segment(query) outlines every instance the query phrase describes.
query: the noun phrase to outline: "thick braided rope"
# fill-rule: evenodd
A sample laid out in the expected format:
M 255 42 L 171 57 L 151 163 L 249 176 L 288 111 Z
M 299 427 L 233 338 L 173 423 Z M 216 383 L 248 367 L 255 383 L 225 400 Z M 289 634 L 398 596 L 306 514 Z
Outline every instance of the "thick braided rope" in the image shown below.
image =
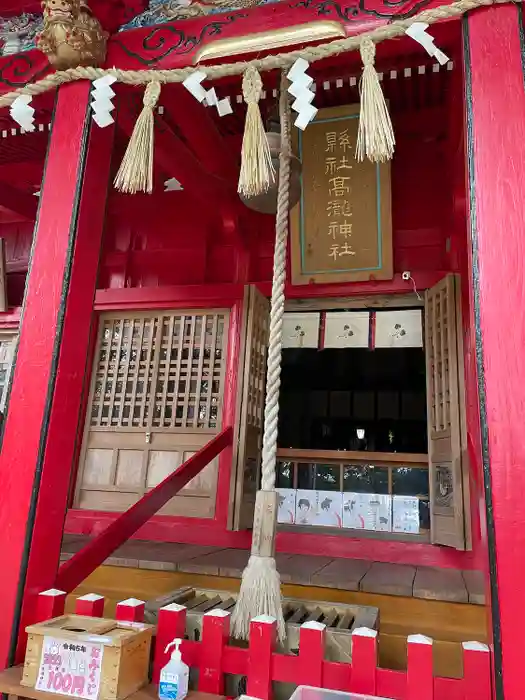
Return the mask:
M 282 342 L 282 332 L 285 298 L 286 260 L 288 232 L 289 207 L 290 159 L 290 119 L 286 79 L 283 72 L 281 83 L 280 108 L 281 132 L 281 143 L 276 222 L 276 232 L 268 346 L 267 377 L 262 451 L 261 486 L 263 492 L 275 489 L 278 422 Z
M 300 57 L 312 62 L 357 49 L 365 37 L 376 43 L 402 36 L 408 27 L 415 22 L 424 22 L 430 25 L 443 20 L 457 17 L 477 8 L 500 4 L 508 4 L 509 0 L 459 0 L 458 2 L 423 11 L 409 20 L 398 20 L 368 32 L 304 49 L 269 56 L 249 62 L 260 72 L 278 69 L 284 69 L 290 66 Z M 108 75 L 114 75 L 119 82 L 131 85 L 140 85 L 156 80 L 162 83 L 180 83 L 196 70 L 195 65 L 181 69 L 126 71 L 118 69 L 108 69 L 80 67 L 54 73 L 36 82 L 19 88 L 0 97 L 0 107 L 9 106 L 19 95 L 38 95 L 64 84 L 82 79 L 93 80 Z M 242 74 L 246 69 L 246 60 L 235 63 L 204 67 L 209 80 Z M 510 0 L 517 3 L 523 0 Z

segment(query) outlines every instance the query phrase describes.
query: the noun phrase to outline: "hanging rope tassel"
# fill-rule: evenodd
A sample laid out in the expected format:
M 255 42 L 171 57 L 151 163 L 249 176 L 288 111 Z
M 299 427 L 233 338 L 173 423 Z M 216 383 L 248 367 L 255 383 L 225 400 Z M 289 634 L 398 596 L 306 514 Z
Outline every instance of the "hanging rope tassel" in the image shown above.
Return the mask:
M 125 154 L 114 182 L 116 189 L 124 193 L 134 194 L 139 191 L 151 194 L 153 189 L 154 141 L 154 110 L 157 104 L 161 90 L 160 82 L 154 80 L 147 85 L 143 100 L 143 108 L 137 120 Z
M 277 495 L 275 488 L 282 336 L 285 295 L 286 262 L 289 212 L 290 158 L 291 153 L 290 132 L 290 120 L 286 78 L 283 72 L 281 80 L 280 111 L 281 127 L 281 144 L 276 222 L 276 234 L 270 319 L 263 443 L 262 448 L 262 477 L 261 490 L 257 492 L 254 516 L 251 555 L 243 574 L 239 596 L 232 617 L 232 632 L 234 637 L 248 639 L 250 620 L 259 615 L 268 615 L 276 619 L 279 639 L 284 640 L 287 634 L 283 616 L 280 580 L 275 561 L 275 539 L 277 519 Z
M 247 106 L 247 111 L 241 153 L 241 166 L 238 187 L 238 193 L 250 198 L 266 192 L 275 180 L 275 171 L 272 163 L 270 150 L 259 107 L 259 102 L 262 91 L 262 79 L 254 66 L 249 65 L 244 74 L 242 86 L 243 96 Z
M 359 46 L 364 68 L 360 82 L 360 114 L 356 150 L 356 157 L 357 161 L 363 161 L 366 156 L 371 162 L 383 162 L 392 159 L 395 145 L 395 138 L 389 113 L 375 67 L 375 45 L 371 39 L 365 38 Z

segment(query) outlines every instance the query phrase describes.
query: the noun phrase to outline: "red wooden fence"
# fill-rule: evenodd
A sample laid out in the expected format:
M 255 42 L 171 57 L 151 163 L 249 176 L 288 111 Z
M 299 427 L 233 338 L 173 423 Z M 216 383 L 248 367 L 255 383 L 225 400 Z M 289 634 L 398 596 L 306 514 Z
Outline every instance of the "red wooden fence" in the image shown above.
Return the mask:
M 354 630 L 352 637 L 352 663 L 327 661 L 324 657 L 325 625 L 310 621 L 301 626 L 298 656 L 276 653 L 276 620 L 263 615 L 252 620 L 248 649 L 229 645 L 230 614 L 221 610 L 214 610 L 203 615 L 202 642 L 183 640 L 181 648 L 183 659 L 190 667 L 199 669 L 198 689 L 203 692 L 224 694 L 226 673 L 247 676 L 246 695 L 263 700 L 272 700 L 272 680 L 371 695 L 394 700 L 492 700 L 491 655 L 488 646 L 475 642 L 463 643 L 463 679 L 451 679 L 433 676 L 432 639 L 421 635 L 408 636 L 407 672 L 378 668 L 378 632 L 365 628 Z M 163 649 L 175 638 L 184 638 L 186 624 L 186 608 L 176 603 L 160 609 L 154 655 L 153 681 L 158 682 L 160 670 L 169 660 Z M 63 614 L 67 593 L 53 589 L 40 594 L 38 616 L 40 621 Z M 145 603 L 133 598 L 117 604 L 116 620 L 131 622 L 142 622 Z M 103 613 L 103 597 L 93 594 L 76 599 L 76 614 L 98 617 Z

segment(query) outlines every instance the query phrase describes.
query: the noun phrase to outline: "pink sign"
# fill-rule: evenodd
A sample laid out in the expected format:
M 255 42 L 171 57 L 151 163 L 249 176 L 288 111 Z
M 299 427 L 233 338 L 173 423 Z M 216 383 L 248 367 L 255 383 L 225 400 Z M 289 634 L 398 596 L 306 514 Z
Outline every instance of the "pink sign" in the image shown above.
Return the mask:
M 91 700 L 95 700 L 99 694 L 103 653 L 103 645 L 99 643 L 75 642 L 69 640 L 45 636 L 43 645 L 42 654 L 36 686 L 37 690 L 71 696 Z

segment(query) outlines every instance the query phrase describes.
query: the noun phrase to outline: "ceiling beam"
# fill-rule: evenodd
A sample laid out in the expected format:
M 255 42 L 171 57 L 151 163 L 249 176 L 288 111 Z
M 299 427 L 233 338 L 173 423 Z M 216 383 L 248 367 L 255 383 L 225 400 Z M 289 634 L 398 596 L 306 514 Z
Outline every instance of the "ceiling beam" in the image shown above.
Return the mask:
M 222 180 L 209 174 L 203 167 L 197 158 L 190 150 L 173 132 L 167 123 L 160 116 L 156 116 L 155 121 L 154 146 L 154 158 L 156 166 L 170 177 L 175 177 L 181 184 L 185 192 L 192 197 L 208 205 L 213 201 L 223 201 L 229 194 L 227 185 Z M 118 118 L 118 124 L 129 137 L 134 127 L 134 116 L 126 110 L 120 110 Z
M 15 188 L 8 184 L 0 181 L 0 206 L 30 221 L 36 220 L 36 214 L 38 206 L 38 198 L 34 195 Z
M 234 153 L 218 130 L 210 112 L 214 107 L 206 108 L 201 104 L 181 85 L 172 85 L 169 90 L 165 90 L 166 100 L 162 100 L 169 115 L 174 121 L 195 154 L 208 172 L 223 179 L 236 189 L 239 175 L 239 163 Z
M 199 215 L 206 216 L 216 215 L 222 223 L 225 238 L 236 240 L 244 246 L 246 241 L 239 225 L 239 217 L 244 208 L 238 197 L 234 187 L 223 179 L 209 173 L 199 161 L 196 155 L 177 137 L 164 119 L 157 114 L 155 118 L 154 151 L 155 165 L 169 177 L 174 177 L 180 182 L 186 195 L 190 197 L 200 206 Z M 128 110 L 119 110 L 118 124 L 129 137 L 134 129 L 134 117 Z

